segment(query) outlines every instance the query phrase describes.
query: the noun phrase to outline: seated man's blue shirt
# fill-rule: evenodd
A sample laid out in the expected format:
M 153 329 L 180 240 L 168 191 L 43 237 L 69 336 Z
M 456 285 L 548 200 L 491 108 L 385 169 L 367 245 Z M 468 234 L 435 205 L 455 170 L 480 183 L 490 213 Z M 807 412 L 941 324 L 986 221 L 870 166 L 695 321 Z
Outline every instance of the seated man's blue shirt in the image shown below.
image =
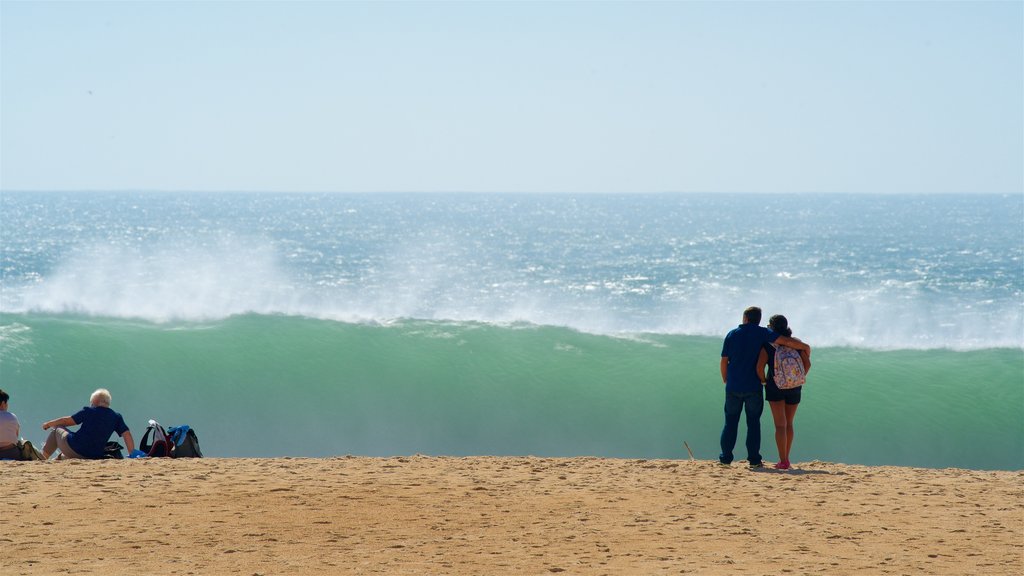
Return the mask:
M 749 323 L 743 324 L 729 332 L 725 338 L 721 355 L 729 359 L 726 376 L 726 391 L 736 393 L 748 393 L 761 391 L 762 385 L 756 373 L 756 366 L 760 351 L 765 343 L 773 343 L 780 335 L 766 328 Z
M 84 408 L 72 416 L 75 422 L 80 425 L 79 429 L 68 436 L 68 444 L 77 454 L 85 458 L 102 458 L 105 453 L 105 446 L 110 437 L 111 433 L 115 432 L 120 435 L 129 430 L 120 414 L 107 407 L 99 406 L 89 406 Z

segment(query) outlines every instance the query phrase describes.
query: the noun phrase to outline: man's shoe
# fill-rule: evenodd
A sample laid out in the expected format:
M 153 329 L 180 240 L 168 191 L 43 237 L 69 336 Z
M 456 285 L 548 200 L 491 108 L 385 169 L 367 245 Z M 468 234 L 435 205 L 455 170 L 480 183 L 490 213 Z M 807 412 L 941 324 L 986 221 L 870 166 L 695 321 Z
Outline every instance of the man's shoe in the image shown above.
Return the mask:
M 763 462 L 759 461 L 760 462 L 752 462 L 748 464 L 750 469 L 755 469 L 762 468 L 764 467 Z

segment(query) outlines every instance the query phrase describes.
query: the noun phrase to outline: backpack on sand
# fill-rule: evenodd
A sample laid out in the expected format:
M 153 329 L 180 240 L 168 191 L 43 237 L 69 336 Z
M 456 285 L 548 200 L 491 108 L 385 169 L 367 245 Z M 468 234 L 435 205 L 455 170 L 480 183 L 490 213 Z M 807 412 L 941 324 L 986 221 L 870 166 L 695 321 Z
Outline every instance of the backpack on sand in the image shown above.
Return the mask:
M 175 458 L 191 457 L 198 458 L 202 458 L 203 456 L 196 433 L 187 425 L 181 425 L 183 426 L 171 427 L 167 430 L 170 435 L 172 447 L 172 451 L 171 456 Z
M 19 440 L 17 444 L 20 454 L 19 459 L 22 461 L 39 461 L 43 460 L 42 454 L 34 447 L 30 441 L 24 440 Z
M 149 424 L 140 442 L 139 449 L 149 457 L 171 457 L 171 443 L 164 428 L 154 420 L 149 420 Z
M 802 386 L 806 380 L 806 374 L 800 353 L 795 349 L 780 345 L 777 345 L 775 351 L 773 368 L 775 384 L 781 390 L 792 389 Z

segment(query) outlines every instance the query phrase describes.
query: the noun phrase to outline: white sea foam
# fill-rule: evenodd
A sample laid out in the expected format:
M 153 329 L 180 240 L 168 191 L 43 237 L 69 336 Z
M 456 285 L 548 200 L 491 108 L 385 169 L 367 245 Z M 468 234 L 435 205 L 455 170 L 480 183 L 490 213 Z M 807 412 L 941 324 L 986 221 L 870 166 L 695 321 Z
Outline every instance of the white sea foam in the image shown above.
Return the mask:
M 1024 348 L 1024 242 L 1019 225 L 1023 203 L 1017 198 L 942 198 L 925 203 L 905 198 L 802 199 L 808 211 L 796 219 L 784 197 L 633 196 L 581 198 L 496 196 L 467 197 L 170 195 L 136 197 L 89 195 L 66 197 L 2 195 L 6 228 L 23 232 L 4 236 L 0 261 L 0 310 L 141 319 L 154 322 L 207 322 L 242 314 L 293 315 L 348 322 L 385 323 L 400 319 L 565 326 L 598 334 L 682 334 L 718 337 L 738 323 L 744 307 L 759 304 L 767 315 L 785 313 L 798 335 L 817 345 L 887 348 Z M 762 221 L 787 223 L 785 230 L 757 226 Z M 738 199 L 748 210 L 734 214 Z
M 398 319 L 566 326 L 584 332 L 613 335 L 655 333 L 719 337 L 739 323 L 742 310 L 749 305 L 761 305 L 766 319 L 775 312 L 786 315 L 798 336 L 818 346 L 845 346 L 887 349 L 975 349 L 999 347 L 1024 348 L 1024 304 L 981 300 L 969 306 L 926 293 L 916 286 L 884 284 L 869 290 L 791 284 L 786 278 L 766 280 L 754 288 L 712 282 L 689 289 L 662 290 L 657 300 L 646 299 L 642 305 L 631 304 L 632 293 L 603 285 L 589 291 L 565 282 L 480 282 L 465 273 L 437 248 L 398 251 L 383 268 L 367 274 L 359 282 L 328 285 L 301 277 L 269 241 L 225 237 L 161 245 L 144 250 L 103 245 L 76 249 L 50 274 L 17 290 L 7 289 L 4 312 L 66 313 L 161 322 L 176 321 L 207 322 L 242 314 L 291 315 L 355 323 L 385 323 Z
M 30 311 L 141 319 L 157 322 L 176 320 L 215 320 L 238 314 L 287 312 L 292 305 L 290 284 L 280 267 L 279 257 L 265 244 L 222 239 L 208 246 L 168 245 L 144 251 L 134 248 L 102 245 L 76 249 L 53 272 L 35 284 L 22 288 L 17 308 Z

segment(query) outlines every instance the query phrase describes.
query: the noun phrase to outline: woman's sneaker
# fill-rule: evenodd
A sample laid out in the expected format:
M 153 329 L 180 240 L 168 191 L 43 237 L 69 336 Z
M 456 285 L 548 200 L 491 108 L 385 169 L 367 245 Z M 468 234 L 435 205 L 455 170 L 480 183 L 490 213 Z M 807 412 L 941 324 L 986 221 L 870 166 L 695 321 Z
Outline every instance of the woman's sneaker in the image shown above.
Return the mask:
M 779 462 L 774 465 L 774 468 L 780 470 L 786 470 L 790 469 L 790 464 L 789 462 L 784 460 Z

